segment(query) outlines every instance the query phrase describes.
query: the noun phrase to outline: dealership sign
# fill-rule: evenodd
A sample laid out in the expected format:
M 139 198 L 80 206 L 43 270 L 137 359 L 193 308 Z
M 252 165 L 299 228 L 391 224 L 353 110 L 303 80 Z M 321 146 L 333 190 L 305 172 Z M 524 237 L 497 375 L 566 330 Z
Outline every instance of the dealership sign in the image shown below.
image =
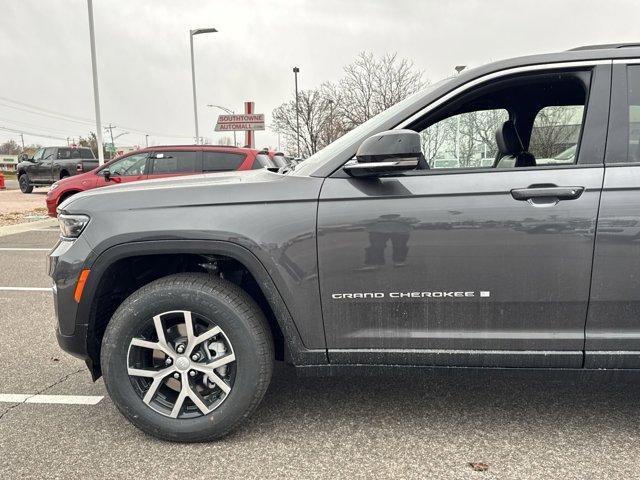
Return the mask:
M 233 114 L 221 115 L 219 116 L 214 130 L 218 132 L 225 131 L 252 131 L 265 130 L 265 123 L 264 114 L 257 114 L 249 113 L 247 114 Z

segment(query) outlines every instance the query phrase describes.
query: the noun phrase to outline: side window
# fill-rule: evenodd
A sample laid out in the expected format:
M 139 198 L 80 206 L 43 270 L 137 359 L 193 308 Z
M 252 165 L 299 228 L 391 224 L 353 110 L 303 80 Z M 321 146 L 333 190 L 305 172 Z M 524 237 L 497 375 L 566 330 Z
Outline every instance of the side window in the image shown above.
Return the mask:
M 224 152 L 208 151 L 203 151 L 203 172 L 212 172 L 236 170 L 242 164 L 246 157 L 246 154 Z
M 467 112 L 446 118 L 430 126 L 421 132 L 423 153 L 431 169 L 480 168 L 491 168 L 494 164 L 497 151 L 495 132 L 510 117 L 507 109 L 492 109 Z
M 193 173 L 197 171 L 197 166 L 198 152 L 194 151 L 169 151 L 165 152 L 158 152 L 153 160 L 153 165 L 152 174 L 158 174 L 187 173 Z
M 627 67 L 627 78 L 628 90 L 627 94 L 628 102 L 628 161 L 633 162 L 640 162 L 640 66 L 634 66 Z
M 537 165 L 572 164 L 576 161 L 577 148 L 584 116 L 584 105 L 565 105 L 561 106 L 550 106 L 542 108 L 536 115 L 534 122 L 529 145 L 529 152 L 535 157 Z
M 87 159 L 94 159 L 95 157 L 92 150 L 89 148 L 80 148 L 80 158 Z
M 45 149 L 43 148 L 39 148 L 35 153 L 33 157 L 34 161 L 38 161 L 41 160 L 44 154 Z
M 268 155 L 264 154 L 258 154 L 253 162 L 252 169 L 273 168 L 275 167 L 275 163 L 270 159 Z
M 42 160 L 53 160 L 55 157 L 56 153 L 56 149 L 54 148 L 46 148 L 42 157 Z
M 108 169 L 112 175 L 123 176 L 135 176 L 144 175 L 146 172 L 146 163 L 148 154 L 146 153 L 128 156 L 116 161 L 109 165 Z

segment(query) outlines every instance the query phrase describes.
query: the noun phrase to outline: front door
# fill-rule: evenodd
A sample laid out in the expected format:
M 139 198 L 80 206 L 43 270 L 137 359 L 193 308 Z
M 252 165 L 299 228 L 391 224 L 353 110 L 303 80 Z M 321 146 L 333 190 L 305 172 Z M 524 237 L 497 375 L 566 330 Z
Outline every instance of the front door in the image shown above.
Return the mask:
M 431 168 L 383 178 L 347 178 L 339 172 L 323 183 L 318 212 L 318 256 L 323 314 L 331 363 L 425 364 L 437 365 L 581 367 L 583 359 L 584 339 L 596 220 L 603 177 L 603 118 L 606 123 L 608 96 L 595 95 L 592 85 L 608 81 L 607 71 L 597 76 L 595 70 L 582 77 L 573 75 L 539 78 L 502 90 L 470 94 L 451 115 L 444 113 L 414 129 L 423 133 L 423 152 Z M 497 145 L 492 131 L 503 133 L 507 119 L 514 120 L 521 138 L 501 138 Z M 470 111 L 472 104 L 490 105 L 494 108 Z M 547 81 L 559 81 L 558 88 L 548 88 Z

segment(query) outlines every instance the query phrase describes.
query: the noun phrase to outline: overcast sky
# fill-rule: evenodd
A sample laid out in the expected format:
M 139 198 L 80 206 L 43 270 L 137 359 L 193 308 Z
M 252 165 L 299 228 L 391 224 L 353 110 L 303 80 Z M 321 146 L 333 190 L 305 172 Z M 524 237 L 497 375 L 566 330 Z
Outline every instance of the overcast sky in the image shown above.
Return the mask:
M 255 100 L 257 113 L 265 113 L 269 124 L 271 110 L 294 95 L 292 66 L 300 67 L 299 82 L 300 89 L 315 88 L 324 81 L 339 79 L 342 68 L 364 50 L 380 55 L 391 51 L 412 59 L 427 79 L 434 81 L 450 75 L 457 64 L 473 66 L 508 57 L 562 50 L 587 44 L 640 41 L 640 0 L 589 1 L 585 0 L 432 0 L 317 0 L 313 1 L 185 0 L 94 0 L 94 9 L 100 96 L 103 124 L 116 124 L 115 134 L 134 129 L 138 132 L 119 137 L 117 145 L 144 145 L 144 131 L 150 134 L 150 144 L 193 142 L 194 130 L 189 55 L 189 29 L 213 26 L 220 33 L 195 37 L 196 72 L 201 134 L 215 143 L 223 135 L 212 132 L 218 112 L 205 106 L 213 102 L 241 112 L 244 100 Z M 96 127 L 81 119 L 94 119 L 94 112 L 86 0 L 1 0 L 0 13 L 0 127 L 64 138 L 85 135 Z M 257 146 L 277 146 L 277 136 L 269 130 L 257 133 Z M 65 142 L 25 134 L 25 143 L 58 144 Z M 75 118 L 78 122 L 36 113 L 25 105 Z M 19 135 L 0 130 L 0 142 L 12 138 L 19 141 Z

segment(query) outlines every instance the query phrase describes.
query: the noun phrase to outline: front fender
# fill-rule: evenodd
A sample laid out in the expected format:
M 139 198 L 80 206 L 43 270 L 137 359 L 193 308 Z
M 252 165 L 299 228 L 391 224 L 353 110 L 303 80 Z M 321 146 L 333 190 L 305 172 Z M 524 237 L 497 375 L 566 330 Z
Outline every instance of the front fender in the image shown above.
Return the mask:
M 82 323 L 86 323 L 92 316 L 92 307 L 100 281 L 109 266 L 119 260 L 136 256 L 168 254 L 201 254 L 227 256 L 239 262 L 253 275 L 261 288 L 274 314 L 286 341 L 289 360 L 296 365 L 318 365 L 327 363 L 326 348 L 306 348 L 299 330 L 274 280 L 265 266 L 251 251 L 240 245 L 231 242 L 211 240 L 151 240 L 123 243 L 111 247 L 86 262 L 84 268 L 91 269 L 78 310 L 77 319 Z M 87 330 L 91 331 L 90 323 Z

